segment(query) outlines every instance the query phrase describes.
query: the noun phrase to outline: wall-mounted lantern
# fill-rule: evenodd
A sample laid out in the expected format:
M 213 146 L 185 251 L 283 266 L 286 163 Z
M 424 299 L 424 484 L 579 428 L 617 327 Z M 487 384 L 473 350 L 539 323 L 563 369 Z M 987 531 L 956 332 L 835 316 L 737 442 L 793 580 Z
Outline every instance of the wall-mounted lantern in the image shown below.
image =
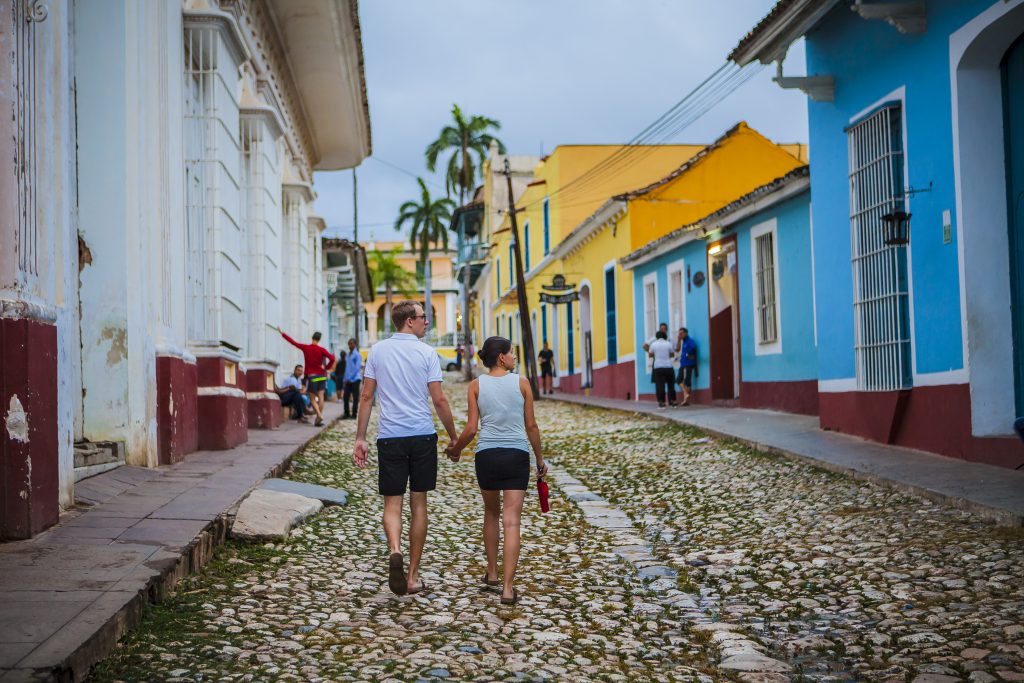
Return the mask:
M 891 212 L 881 216 L 883 227 L 883 241 L 886 246 L 894 246 L 905 245 L 909 243 L 910 220 L 913 215 L 897 208 Z

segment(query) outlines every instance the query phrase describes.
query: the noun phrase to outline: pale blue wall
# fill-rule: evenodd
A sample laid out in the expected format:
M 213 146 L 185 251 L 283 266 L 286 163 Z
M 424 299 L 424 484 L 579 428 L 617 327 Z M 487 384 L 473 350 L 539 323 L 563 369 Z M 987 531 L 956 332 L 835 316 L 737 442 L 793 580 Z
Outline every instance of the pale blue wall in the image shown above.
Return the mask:
M 810 219 L 809 193 L 805 192 L 744 219 L 729 234 L 737 234 L 742 376 L 743 382 L 815 380 L 817 376 L 817 351 L 814 341 L 814 315 L 811 272 Z M 782 354 L 757 356 L 754 349 L 753 286 L 751 274 L 750 228 L 772 219 L 776 219 L 780 308 L 782 335 Z M 668 267 L 682 259 L 689 268 L 691 279 L 699 271 L 707 275 L 705 241 L 697 239 L 634 269 L 635 338 L 637 353 L 637 394 L 651 394 L 656 390 L 646 370 L 641 346 L 645 340 L 643 279 L 652 272 L 656 272 L 658 293 L 658 322 L 669 322 L 668 295 Z M 687 292 L 684 273 L 685 326 L 698 345 L 698 372 L 693 388 L 705 389 L 711 386 L 708 347 L 708 284 L 698 287 L 692 284 Z
M 817 350 L 814 337 L 814 315 L 812 277 L 809 192 L 803 193 L 739 222 L 736 227 L 738 256 L 742 379 L 746 382 L 817 380 Z M 776 268 L 779 284 L 781 335 L 781 354 L 757 355 L 755 351 L 754 304 L 754 288 L 751 275 L 751 244 L 750 229 L 772 219 L 776 219 L 778 261 Z
M 634 268 L 634 300 L 635 322 L 637 389 L 638 395 L 655 393 L 655 388 L 647 371 L 642 345 L 646 340 L 644 333 L 645 325 L 644 321 L 643 278 L 652 272 L 657 272 L 658 306 L 658 322 L 670 322 L 668 303 L 668 265 L 682 259 L 690 266 L 691 276 L 697 272 L 706 270 L 706 242 L 699 240 L 680 247 L 667 254 Z M 684 270 L 683 296 L 685 308 L 685 324 L 691 336 L 698 345 L 698 373 L 694 380 L 694 389 L 708 388 L 710 375 L 707 351 L 708 327 L 708 303 L 707 284 L 701 287 L 690 285 L 690 291 L 686 291 L 685 274 Z M 675 341 L 675 331 L 670 330 L 670 340 Z
M 992 4 L 992 0 L 930 0 L 927 4 L 928 31 L 921 35 L 903 35 L 885 22 L 863 20 L 843 5 L 832 11 L 819 26 L 806 36 L 807 73 L 835 76 L 836 84 L 835 102 L 809 102 L 809 119 L 818 322 L 820 379 L 854 378 L 855 374 L 847 134 L 843 131 L 853 117 L 899 88 L 905 88 L 906 158 L 908 183 L 916 189 L 932 185 L 932 191 L 911 196 L 908 210 L 913 214 L 910 244 L 914 346 L 917 373 L 940 372 L 963 368 L 960 297 L 954 179 L 949 60 L 949 35 Z M 953 221 L 951 242 L 944 245 L 942 212 L 949 209 Z

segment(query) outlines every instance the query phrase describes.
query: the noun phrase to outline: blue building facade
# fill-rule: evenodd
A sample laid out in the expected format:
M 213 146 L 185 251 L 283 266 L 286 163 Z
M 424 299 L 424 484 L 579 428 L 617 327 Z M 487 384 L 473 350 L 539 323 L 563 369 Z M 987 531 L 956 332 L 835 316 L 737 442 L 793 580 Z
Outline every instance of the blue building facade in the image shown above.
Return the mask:
M 698 370 L 694 382 L 695 402 L 726 401 L 744 407 L 775 409 L 817 415 L 817 354 L 814 309 L 815 295 L 812 268 L 809 175 L 807 167 L 802 167 L 748 194 L 694 224 L 683 227 L 622 259 L 623 267 L 633 270 L 637 349 L 648 340 L 661 322 L 669 324 L 671 338 L 684 326 L 698 345 Z M 637 393 L 639 398 L 653 398 L 654 390 L 648 364 L 637 363 Z
M 809 119 L 820 417 L 822 426 L 882 441 L 1010 467 L 1024 463 L 1024 449 L 1012 435 L 1013 418 L 1024 413 L 1024 221 L 1024 166 L 1024 2 L 1020 0 L 931 0 L 916 4 L 783 1 L 729 55 L 738 64 L 780 62 L 792 41 L 805 36 L 808 77 L 778 74 L 782 87 L 799 87 L 809 94 Z

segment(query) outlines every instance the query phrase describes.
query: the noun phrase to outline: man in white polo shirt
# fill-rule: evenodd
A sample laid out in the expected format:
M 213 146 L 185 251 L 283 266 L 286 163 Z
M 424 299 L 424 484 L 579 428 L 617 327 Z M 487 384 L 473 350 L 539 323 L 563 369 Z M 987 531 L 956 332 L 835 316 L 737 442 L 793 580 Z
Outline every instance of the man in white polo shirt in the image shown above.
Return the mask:
M 359 412 L 353 458 L 357 466 L 365 468 L 369 451 L 366 435 L 375 389 L 380 406 L 380 415 L 377 444 L 379 493 L 384 497 L 383 525 L 389 548 L 389 587 L 397 595 L 418 593 L 426 587 L 419 577 L 419 567 L 427 530 L 427 492 L 436 489 L 437 469 L 437 435 L 430 407 L 431 401 L 452 442 L 457 438 L 451 411 L 441 387 L 442 377 L 438 356 L 434 349 L 421 341 L 429 326 L 421 304 L 411 301 L 402 301 L 393 307 L 391 315 L 396 334 L 371 346 L 366 360 L 359 403 L 365 408 Z M 401 548 L 403 499 L 408 484 L 410 492 L 409 566 L 406 575 Z

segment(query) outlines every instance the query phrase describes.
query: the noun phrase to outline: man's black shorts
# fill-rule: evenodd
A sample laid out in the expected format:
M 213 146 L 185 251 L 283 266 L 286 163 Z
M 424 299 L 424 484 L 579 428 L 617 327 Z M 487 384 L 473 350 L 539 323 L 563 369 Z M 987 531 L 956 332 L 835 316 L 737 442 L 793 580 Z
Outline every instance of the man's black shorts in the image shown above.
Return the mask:
M 437 433 L 425 435 L 379 439 L 377 443 L 379 476 L 378 477 L 380 495 L 389 496 L 404 495 L 407 484 L 411 492 L 424 492 L 436 489 L 438 456 L 437 452 Z
M 551 365 L 543 363 L 540 365 L 541 375 L 543 377 L 553 377 L 553 370 Z
M 692 365 L 688 367 L 680 367 L 678 372 L 677 383 L 690 388 L 692 387 L 692 380 L 694 368 Z
M 307 378 L 307 392 L 314 394 L 320 391 L 326 391 L 327 381 L 326 375 L 309 375 Z

